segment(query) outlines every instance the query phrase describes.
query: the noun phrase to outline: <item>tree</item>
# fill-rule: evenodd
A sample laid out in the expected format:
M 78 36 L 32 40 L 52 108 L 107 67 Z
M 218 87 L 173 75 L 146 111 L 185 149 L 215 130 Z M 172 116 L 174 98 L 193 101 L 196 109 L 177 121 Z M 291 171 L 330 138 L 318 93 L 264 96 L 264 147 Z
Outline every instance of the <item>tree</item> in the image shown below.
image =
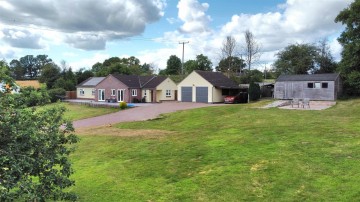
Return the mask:
M 225 40 L 223 42 L 221 49 L 221 61 L 227 62 L 227 67 L 224 62 L 221 66 L 222 72 L 226 72 L 229 78 L 233 71 L 231 71 L 235 68 L 232 65 L 234 64 L 232 59 L 236 57 L 237 53 L 237 43 L 234 37 L 232 36 L 227 36 Z M 219 65 L 220 67 L 220 64 Z
M 255 101 L 259 99 L 261 95 L 261 90 L 259 84 L 257 84 L 253 82 L 251 82 L 249 86 L 249 99 L 247 100 L 254 101 Z
M 317 64 L 314 71 L 312 72 L 317 73 L 334 73 L 336 69 L 337 65 L 337 63 L 335 62 L 330 50 L 330 46 L 328 44 L 328 40 L 325 38 L 318 42 L 317 47 L 318 54 L 316 58 L 316 62 Z
M 78 84 L 79 84 L 89 78 L 94 76 L 94 73 L 92 71 L 88 70 L 85 69 L 85 68 L 81 68 L 76 72 L 75 73 L 76 79 Z
M 180 58 L 179 58 L 175 55 L 171 55 L 167 61 L 166 74 L 171 75 L 176 75 L 181 74 L 181 66 L 182 64 Z
M 245 46 L 244 51 L 245 61 L 247 65 L 249 70 L 251 70 L 251 65 L 260 59 L 261 53 L 261 48 L 257 41 L 255 40 L 254 36 L 251 31 L 247 30 L 245 33 Z
M 185 62 L 184 65 L 184 73 L 187 74 L 191 73 L 192 71 L 197 69 L 197 64 L 196 60 L 189 60 Z
M 346 26 L 344 30 L 338 39 L 339 43 L 343 46 L 342 54 L 342 59 L 339 65 L 338 69 L 343 78 L 344 90 L 348 95 L 360 95 L 360 39 L 360 0 L 356 0 L 348 6 L 349 7 L 340 12 L 336 18 L 334 22 L 340 22 Z
M 41 74 L 41 70 L 43 66 L 52 62 L 52 60 L 46 55 L 39 55 L 35 57 L 32 55 L 27 55 L 23 57 L 22 57 L 18 60 L 13 60 L 10 64 L 11 70 L 13 73 L 14 78 L 19 79 L 35 79 Z
M 317 54 L 317 50 L 316 46 L 308 44 L 293 44 L 288 46 L 283 50 L 276 54 L 277 58 L 274 63 L 273 66 L 278 77 L 281 74 L 307 74 L 314 70 L 316 61 Z
M 240 83 L 244 84 L 248 84 L 252 82 L 262 82 L 264 77 L 262 72 L 256 69 L 254 70 L 245 70 L 244 74 L 241 75 L 239 79 L 240 81 Z
M 59 67 L 54 63 L 48 63 L 42 67 L 41 74 L 39 78 L 39 81 L 46 84 L 47 89 L 49 89 L 53 88 L 55 81 L 61 76 L 60 73 L 60 67 Z
M 240 75 L 243 70 L 246 66 L 246 65 L 243 60 L 238 57 L 227 57 L 229 58 L 222 59 L 219 63 L 217 67 L 215 68 L 217 72 L 218 71 L 222 72 L 227 73 L 231 72 L 231 74 L 238 75 Z

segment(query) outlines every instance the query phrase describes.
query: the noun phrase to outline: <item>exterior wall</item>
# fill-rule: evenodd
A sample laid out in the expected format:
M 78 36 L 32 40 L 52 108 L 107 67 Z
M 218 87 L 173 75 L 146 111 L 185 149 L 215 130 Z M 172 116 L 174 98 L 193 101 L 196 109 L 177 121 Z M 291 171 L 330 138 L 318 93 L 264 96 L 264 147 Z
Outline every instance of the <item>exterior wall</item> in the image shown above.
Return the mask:
M 124 101 L 128 102 L 132 101 L 131 95 L 131 91 L 127 86 L 111 75 L 110 75 L 107 77 L 102 81 L 95 87 L 96 92 L 95 93 L 95 101 L 98 101 L 98 90 L 100 89 L 104 89 L 105 91 L 105 99 L 117 99 L 117 90 L 119 89 L 123 89 L 125 90 L 124 95 Z M 111 89 L 115 89 L 116 91 L 115 96 L 112 96 L 111 93 Z M 139 92 L 137 93 L 141 95 L 141 91 Z
M 175 100 L 176 95 L 175 94 L 177 89 L 177 85 L 169 78 L 166 79 L 156 87 L 156 102 L 159 102 L 165 100 Z M 171 90 L 171 96 L 166 97 L 166 90 Z
M 276 82 L 275 84 L 274 97 L 276 99 L 283 99 L 304 98 L 308 98 L 311 100 L 335 100 L 336 98 L 336 89 L 335 82 L 333 81 L 290 81 L 286 82 Z M 328 88 L 308 88 L 308 83 L 316 83 L 314 82 L 324 83 L 328 83 Z
M 90 99 L 94 100 L 95 99 L 95 95 L 92 94 L 93 89 L 95 89 L 95 87 L 77 87 L 77 89 L 76 93 L 77 99 Z M 84 91 L 84 95 L 80 95 L 80 89 L 83 89 Z M 96 90 L 95 93 L 96 95 Z
M 151 93 L 151 90 L 147 89 L 143 89 L 145 90 L 142 90 L 142 94 L 144 98 L 144 95 L 145 97 L 145 102 L 150 103 L 148 102 L 152 102 L 152 97 L 153 97 Z M 145 91 L 146 93 L 146 97 L 145 95 Z
M 222 94 L 222 89 L 217 88 L 213 87 L 213 101 L 211 102 L 216 103 L 222 102 L 220 103 L 224 102 L 224 96 Z
M 196 102 L 196 87 L 208 87 L 208 103 L 212 103 L 222 99 L 221 92 L 220 94 L 220 98 L 218 93 L 214 94 L 214 97 L 213 94 L 213 87 L 211 83 L 210 83 L 194 71 L 192 73 L 188 75 L 185 79 L 178 84 L 178 92 L 177 90 L 178 96 L 178 101 L 181 101 L 181 87 L 192 87 L 192 102 Z

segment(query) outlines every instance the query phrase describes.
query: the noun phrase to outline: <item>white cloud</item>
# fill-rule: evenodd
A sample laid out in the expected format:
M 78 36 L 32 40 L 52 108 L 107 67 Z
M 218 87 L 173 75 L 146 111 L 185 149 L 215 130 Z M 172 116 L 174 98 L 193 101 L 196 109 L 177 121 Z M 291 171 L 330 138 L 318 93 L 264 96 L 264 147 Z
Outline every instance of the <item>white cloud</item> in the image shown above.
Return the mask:
M 36 31 L 30 30 L 22 37 L 24 41 L 10 41 L 14 38 L 6 38 L 11 45 L 15 44 L 20 48 L 28 36 L 30 40 L 34 40 L 33 35 L 45 29 L 68 34 L 66 42 L 77 48 L 87 50 L 104 49 L 106 41 L 142 34 L 146 25 L 157 21 L 164 15 L 163 10 L 166 4 L 164 0 L 138 0 L 124 1 L 104 0 L 106 1 L 90 0 L 75 1 L 69 0 L 56 1 L 48 0 L 34 0 L 30 1 L 16 0 L 2 0 L 0 8 L 0 22 L 5 25 L 16 26 L 20 32 L 24 28 L 32 27 L 40 29 Z M 23 47 L 28 49 L 29 45 L 25 43 Z M 34 43 L 31 47 L 36 47 Z
M 179 19 L 183 21 L 185 23 L 180 27 L 180 31 L 187 33 L 201 32 L 205 32 L 209 31 L 209 27 L 208 27 L 211 20 L 211 17 L 207 15 L 205 13 L 209 7 L 209 4 L 205 3 L 200 4 L 197 0 L 180 0 L 177 6 L 179 10 L 178 15 Z

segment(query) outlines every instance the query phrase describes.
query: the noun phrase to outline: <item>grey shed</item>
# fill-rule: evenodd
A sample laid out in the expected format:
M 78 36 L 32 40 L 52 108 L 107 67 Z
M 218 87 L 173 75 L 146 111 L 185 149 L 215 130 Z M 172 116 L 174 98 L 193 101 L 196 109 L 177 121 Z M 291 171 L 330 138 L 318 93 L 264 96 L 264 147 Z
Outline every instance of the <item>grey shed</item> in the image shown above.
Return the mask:
M 275 83 L 274 96 L 275 99 L 287 99 L 300 98 L 298 99 L 308 98 L 311 100 L 335 100 L 341 95 L 342 91 L 342 84 L 340 76 L 338 73 L 329 73 L 327 74 L 323 74 L 301 75 L 283 75 L 279 76 Z

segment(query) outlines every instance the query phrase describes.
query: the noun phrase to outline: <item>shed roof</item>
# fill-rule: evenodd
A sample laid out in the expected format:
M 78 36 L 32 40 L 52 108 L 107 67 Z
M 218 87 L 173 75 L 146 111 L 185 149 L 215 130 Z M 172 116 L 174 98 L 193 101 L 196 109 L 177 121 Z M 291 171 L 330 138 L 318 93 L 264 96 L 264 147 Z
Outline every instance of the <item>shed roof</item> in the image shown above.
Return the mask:
M 205 71 L 195 70 L 196 74 L 197 73 L 214 86 L 218 88 L 231 89 L 237 89 L 240 87 L 236 83 L 224 75 L 223 73 L 219 72 L 215 72 Z
M 97 85 L 99 83 L 104 79 L 106 78 L 104 77 L 91 77 L 87 79 L 81 83 L 76 86 L 79 87 L 93 87 Z
M 335 81 L 339 76 L 339 74 L 337 73 L 327 73 L 325 74 L 316 74 L 304 75 L 306 74 L 298 75 L 280 75 L 276 81 L 278 82 L 281 81 Z

